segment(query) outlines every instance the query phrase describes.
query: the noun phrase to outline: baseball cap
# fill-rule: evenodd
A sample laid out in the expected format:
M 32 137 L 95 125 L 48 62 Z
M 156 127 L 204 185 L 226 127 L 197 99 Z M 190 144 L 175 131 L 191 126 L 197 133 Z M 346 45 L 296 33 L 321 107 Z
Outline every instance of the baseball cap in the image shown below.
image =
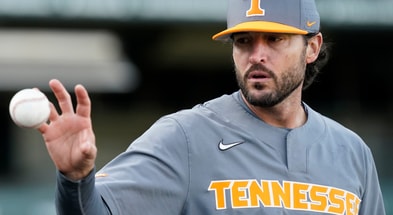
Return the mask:
M 316 7 L 315 0 L 228 0 L 227 23 L 227 29 L 216 34 L 212 38 L 215 40 L 228 40 L 231 34 L 238 32 L 261 32 L 282 33 L 301 34 L 318 33 L 320 26 L 320 17 Z

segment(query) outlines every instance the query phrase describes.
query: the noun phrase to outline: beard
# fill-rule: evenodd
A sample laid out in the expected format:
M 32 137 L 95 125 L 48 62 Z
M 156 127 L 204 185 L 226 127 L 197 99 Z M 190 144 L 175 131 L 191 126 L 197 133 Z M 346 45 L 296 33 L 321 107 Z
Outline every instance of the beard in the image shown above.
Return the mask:
M 272 107 L 280 103 L 288 97 L 294 91 L 301 86 L 304 80 L 305 74 L 306 65 L 304 64 L 305 60 L 305 53 L 304 51 L 301 57 L 297 64 L 283 71 L 282 76 L 278 77 L 276 73 L 269 69 L 265 66 L 261 64 L 256 64 L 252 65 L 250 69 L 246 71 L 245 75 L 241 77 L 239 70 L 235 67 L 237 81 L 240 89 L 243 95 L 247 102 L 254 106 L 263 107 Z M 263 93 L 253 93 L 254 90 L 259 91 L 266 89 L 266 86 L 262 83 L 256 83 L 250 84 L 248 81 L 248 74 L 253 71 L 263 71 L 269 74 L 274 83 L 275 88 L 269 92 Z

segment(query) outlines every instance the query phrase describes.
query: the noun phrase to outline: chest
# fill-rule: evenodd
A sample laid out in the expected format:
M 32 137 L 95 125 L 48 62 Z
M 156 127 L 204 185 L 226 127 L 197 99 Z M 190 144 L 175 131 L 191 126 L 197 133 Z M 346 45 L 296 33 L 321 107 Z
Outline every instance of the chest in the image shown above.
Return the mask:
M 310 145 L 298 139 L 292 139 L 285 133 L 271 137 L 265 137 L 261 134 L 255 135 L 245 134 L 238 131 L 234 131 L 227 133 L 213 132 L 214 136 L 205 133 L 206 140 L 191 146 L 190 155 L 191 189 L 191 198 L 218 211 L 226 211 L 230 215 L 229 211 L 248 212 L 244 214 L 254 214 L 250 211 L 265 211 L 269 214 L 286 214 L 282 211 L 289 211 L 293 214 L 300 211 L 305 215 L 307 211 L 318 212 L 328 212 L 342 214 L 348 209 L 355 211 L 359 209 L 361 192 L 361 175 L 357 171 L 356 165 L 349 162 L 351 154 L 346 148 L 334 143 L 329 144 L 327 140 Z

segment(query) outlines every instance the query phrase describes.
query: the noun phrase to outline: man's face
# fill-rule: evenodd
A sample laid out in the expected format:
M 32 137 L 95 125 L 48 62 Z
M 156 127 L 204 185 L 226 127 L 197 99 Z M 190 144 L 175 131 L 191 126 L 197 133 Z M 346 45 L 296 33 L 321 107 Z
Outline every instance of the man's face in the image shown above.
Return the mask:
M 238 84 L 246 100 L 252 105 L 262 107 L 272 107 L 286 99 L 293 91 L 302 86 L 303 81 L 305 74 L 306 62 L 305 58 L 306 52 L 306 47 L 303 36 L 299 35 L 267 33 L 246 32 L 248 33 L 238 33 L 233 35 L 233 56 Z

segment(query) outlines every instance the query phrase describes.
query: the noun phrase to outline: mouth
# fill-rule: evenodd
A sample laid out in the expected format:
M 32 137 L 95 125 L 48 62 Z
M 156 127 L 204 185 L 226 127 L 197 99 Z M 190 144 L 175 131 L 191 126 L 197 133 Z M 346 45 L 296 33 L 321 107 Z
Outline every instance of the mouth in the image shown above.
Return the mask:
M 261 71 L 252 71 L 254 72 L 250 72 L 247 77 L 250 80 L 255 80 L 270 79 L 271 77 L 267 72 Z

